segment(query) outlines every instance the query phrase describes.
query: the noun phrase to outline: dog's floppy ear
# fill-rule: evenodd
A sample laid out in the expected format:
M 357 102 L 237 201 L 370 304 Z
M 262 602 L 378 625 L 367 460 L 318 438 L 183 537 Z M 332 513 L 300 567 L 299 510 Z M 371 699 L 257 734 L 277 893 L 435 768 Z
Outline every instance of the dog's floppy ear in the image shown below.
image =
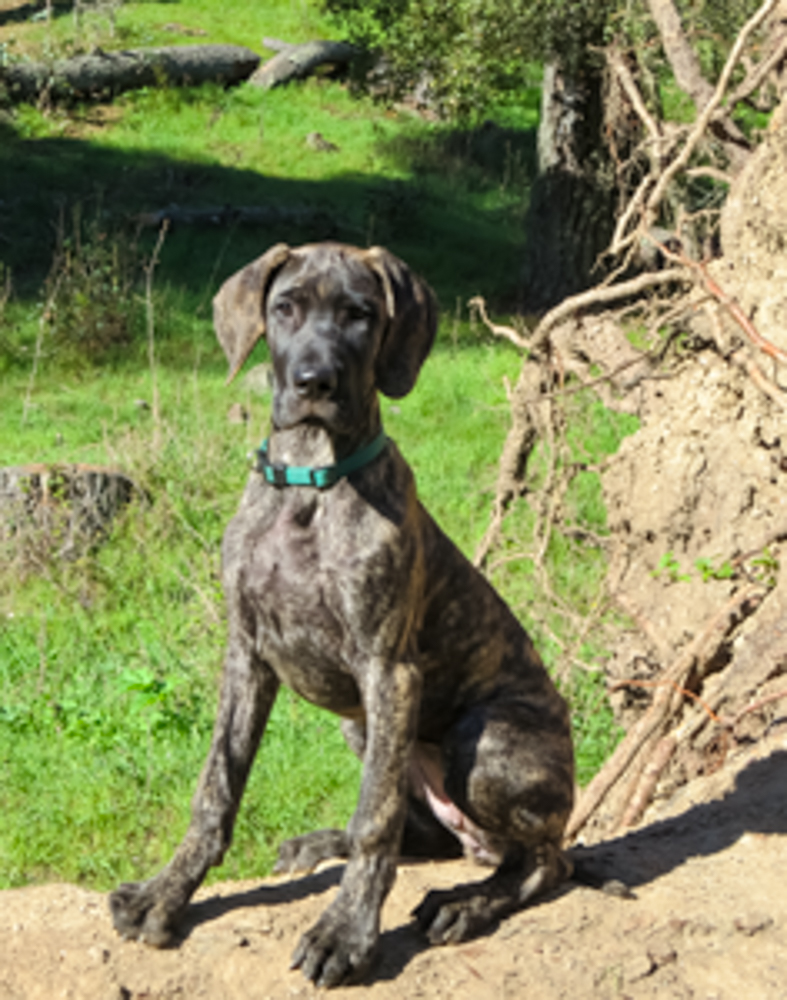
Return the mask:
M 437 309 L 434 295 L 426 282 L 413 274 L 403 262 L 384 248 L 373 247 L 363 253 L 364 261 L 379 277 L 384 290 L 388 323 L 376 365 L 377 388 L 385 395 L 392 398 L 404 397 L 413 388 L 420 369 L 432 346 L 437 328 Z
M 257 342 L 265 333 L 265 302 L 268 289 L 276 273 L 290 257 L 290 248 L 282 243 L 274 246 L 260 257 L 225 281 L 213 300 L 213 317 L 216 334 L 227 358 L 229 367 L 228 384 L 236 376 Z

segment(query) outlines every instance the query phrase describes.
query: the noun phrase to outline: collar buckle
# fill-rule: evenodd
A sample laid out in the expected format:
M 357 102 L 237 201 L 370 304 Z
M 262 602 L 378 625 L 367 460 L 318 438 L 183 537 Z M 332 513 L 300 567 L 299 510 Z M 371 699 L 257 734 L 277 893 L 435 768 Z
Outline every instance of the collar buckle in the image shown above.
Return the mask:
M 278 462 L 272 463 L 266 460 L 266 479 L 275 486 L 279 488 L 284 487 L 288 485 L 288 471 L 286 465 Z

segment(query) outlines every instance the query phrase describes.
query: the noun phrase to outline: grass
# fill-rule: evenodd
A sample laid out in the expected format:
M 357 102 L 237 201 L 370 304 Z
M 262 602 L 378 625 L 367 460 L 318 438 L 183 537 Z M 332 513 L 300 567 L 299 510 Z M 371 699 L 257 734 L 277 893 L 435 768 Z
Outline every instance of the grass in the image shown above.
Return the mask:
M 462 131 L 353 98 L 337 82 L 315 80 L 270 94 L 248 88 L 139 91 L 108 105 L 59 109 L 13 108 L 0 117 L 0 467 L 31 462 L 102 462 L 125 469 L 152 499 L 127 508 L 106 544 L 70 563 L 9 547 L 0 568 L 0 810 L 0 887 L 61 878 L 103 888 L 151 873 L 166 860 L 186 827 L 193 788 L 210 740 L 225 633 L 218 554 L 222 530 L 235 509 L 247 474 L 247 453 L 264 434 L 270 400 L 237 383 L 224 387 L 225 363 L 210 326 L 210 300 L 221 280 L 275 242 L 333 238 L 388 245 L 430 279 L 444 308 L 438 343 L 410 397 L 383 406 L 385 424 L 415 469 L 423 502 L 464 551 L 471 554 L 487 524 L 498 457 L 509 421 L 503 379 L 516 380 L 521 360 L 509 345 L 492 341 L 468 321 L 463 302 L 480 292 L 497 312 L 514 305 L 533 156 L 537 93 L 523 92 L 519 109 L 506 108 L 499 127 Z M 345 824 L 355 802 L 360 767 L 343 744 L 336 720 L 283 691 L 277 702 L 238 820 L 233 848 L 215 877 L 250 876 L 268 871 L 277 841 L 315 826 Z M 12 58 L 89 47 L 190 41 L 164 29 L 172 21 L 208 32 L 204 40 L 257 44 L 264 34 L 296 41 L 337 31 L 309 2 L 284 0 L 227 13 L 211 0 L 186 0 L 176 6 L 138 2 L 119 8 L 114 38 L 100 18 L 76 30 L 60 6 L 53 26 L 0 19 L 0 42 Z M 301 227 L 285 222 L 262 229 L 175 227 L 164 241 L 148 304 L 143 278 L 157 233 L 139 227 L 139 214 L 171 205 L 274 205 L 317 209 Z M 582 673 L 565 682 L 574 712 L 581 778 L 586 781 L 616 739 L 599 674 Z M 547 557 L 560 594 L 578 608 L 592 607 L 605 566 L 599 551 L 554 541 Z M 630 425 L 578 396 L 571 415 L 571 448 L 590 462 L 613 450 Z M 494 579 L 536 637 L 550 663 L 559 651 L 536 615 L 540 591 L 526 560 L 498 571 Z M 566 499 L 578 519 L 605 530 L 598 477 L 581 475 Z M 532 520 L 524 504 L 507 525 L 507 545 L 525 547 Z M 146 337 L 147 305 L 154 307 L 156 364 L 151 372 Z M 303 139 L 319 130 L 340 152 L 315 154 Z M 242 403 L 250 417 L 243 425 L 226 420 L 230 404 Z M 591 660 L 604 652 L 590 636 L 581 653 Z

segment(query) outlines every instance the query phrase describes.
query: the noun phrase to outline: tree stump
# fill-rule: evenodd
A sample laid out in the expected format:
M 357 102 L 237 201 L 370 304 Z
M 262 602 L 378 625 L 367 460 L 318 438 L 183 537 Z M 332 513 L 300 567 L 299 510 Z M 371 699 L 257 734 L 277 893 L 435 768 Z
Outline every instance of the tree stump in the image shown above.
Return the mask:
M 81 464 L 55 465 L 39 463 L 0 468 L 0 542 L 10 555 L 36 555 L 40 558 L 54 557 L 74 560 L 104 540 L 116 515 L 135 498 L 145 498 L 144 492 L 124 473 L 101 466 Z

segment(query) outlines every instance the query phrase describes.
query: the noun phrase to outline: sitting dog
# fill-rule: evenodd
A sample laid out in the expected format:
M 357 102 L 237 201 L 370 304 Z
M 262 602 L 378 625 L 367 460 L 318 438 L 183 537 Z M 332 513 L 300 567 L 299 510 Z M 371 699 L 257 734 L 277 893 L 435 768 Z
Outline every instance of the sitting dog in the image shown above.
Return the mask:
M 496 867 L 488 879 L 452 890 L 429 893 L 414 914 L 431 943 L 458 942 L 477 935 L 569 875 L 559 846 L 573 799 L 573 756 L 568 712 L 520 623 L 481 574 L 464 557 L 419 504 L 410 468 L 382 429 L 378 392 L 396 399 L 411 391 L 437 331 L 432 291 L 389 251 L 325 243 L 293 249 L 279 244 L 225 282 L 214 300 L 214 325 L 234 377 L 262 335 L 269 341 L 274 379 L 272 429 L 223 543 L 223 579 L 228 606 L 229 634 L 218 714 L 211 746 L 194 798 L 191 825 L 171 861 L 152 880 L 120 886 L 109 899 L 117 931 L 160 947 L 172 941 L 178 921 L 209 867 L 219 864 L 228 848 L 242 793 L 280 683 L 342 717 L 345 739 L 364 762 L 358 806 L 346 830 L 323 830 L 287 841 L 281 848 L 278 871 L 310 870 L 325 857 L 347 858 L 338 895 L 295 949 L 292 964 L 320 986 L 355 981 L 367 971 L 377 942 L 381 907 L 393 883 L 398 856 L 452 856 L 464 851 Z

